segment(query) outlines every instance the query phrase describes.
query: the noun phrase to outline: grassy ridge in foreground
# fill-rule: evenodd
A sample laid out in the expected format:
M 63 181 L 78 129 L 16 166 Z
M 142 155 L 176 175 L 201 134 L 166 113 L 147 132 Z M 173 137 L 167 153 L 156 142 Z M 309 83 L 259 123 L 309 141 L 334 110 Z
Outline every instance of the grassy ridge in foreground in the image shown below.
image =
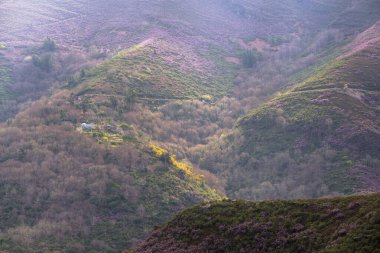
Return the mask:
M 129 253 L 162 252 L 281 252 L 380 252 L 380 194 L 373 195 L 326 199 L 282 201 L 251 202 L 239 200 L 234 202 L 230 200 L 201 204 L 182 212 L 166 225 L 154 231 L 146 241 Z

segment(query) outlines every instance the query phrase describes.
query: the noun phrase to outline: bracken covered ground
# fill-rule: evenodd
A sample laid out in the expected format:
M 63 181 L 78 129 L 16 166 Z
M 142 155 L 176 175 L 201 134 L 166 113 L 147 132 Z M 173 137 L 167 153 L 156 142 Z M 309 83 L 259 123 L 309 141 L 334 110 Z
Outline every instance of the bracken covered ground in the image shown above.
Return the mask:
M 157 229 L 138 247 L 128 252 L 138 253 L 169 252 L 193 253 L 200 252 L 285 252 L 353 252 L 372 253 L 379 252 L 380 246 L 380 194 L 373 195 L 328 199 L 252 202 L 227 200 L 219 202 L 204 203 L 183 211 L 167 224 Z

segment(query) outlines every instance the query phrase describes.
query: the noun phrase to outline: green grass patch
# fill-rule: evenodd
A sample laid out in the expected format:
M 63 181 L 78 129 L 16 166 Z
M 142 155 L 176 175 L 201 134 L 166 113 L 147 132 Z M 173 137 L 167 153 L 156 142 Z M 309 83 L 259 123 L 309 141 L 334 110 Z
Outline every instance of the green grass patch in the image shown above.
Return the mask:
M 225 76 L 214 77 L 214 73 L 210 73 L 194 71 L 187 71 L 174 63 L 169 63 L 157 54 L 154 49 L 147 47 L 135 46 L 118 53 L 115 57 L 101 64 L 88 72 L 85 79 L 77 88 L 78 94 L 82 95 L 88 92 L 104 94 L 115 94 L 119 95 L 123 94 L 127 91 L 133 91 L 138 98 L 150 99 L 186 99 L 201 98 L 204 96 L 210 96 L 214 98 L 222 96 L 228 93 L 232 84 L 232 79 Z

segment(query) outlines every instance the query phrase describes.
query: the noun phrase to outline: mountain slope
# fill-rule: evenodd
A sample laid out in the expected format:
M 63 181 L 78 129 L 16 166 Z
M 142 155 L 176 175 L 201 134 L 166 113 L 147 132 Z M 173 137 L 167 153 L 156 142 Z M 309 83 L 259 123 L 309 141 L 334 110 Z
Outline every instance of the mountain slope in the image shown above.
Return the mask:
M 150 142 L 139 130 L 123 121 L 123 111 L 128 112 L 130 99 L 124 100 L 124 83 L 120 82 L 98 85 L 97 80 L 107 80 L 107 71 L 100 71 L 106 66 L 113 66 L 123 59 L 114 58 L 95 69 L 96 75 L 83 77 L 84 81 L 74 88 L 60 90 L 51 96 L 36 102 L 0 127 L 0 185 L 1 199 L 0 248 L 6 252 L 45 252 L 54 250 L 76 252 L 119 252 L 142 238 L 156 225 L 165 221 L 176 212 L 201 201 L 221 199 L 220 195 L 206 184 L 200 174 L 163 149 Z M 116 65 L 118 71 L 129 72 L 128 65 Z M 92 92 L 91 97 L 85 96 L 90 88 Z M 87 122 L 90 127 L 81 126 L 82 122 Z
M 13 100 L 0 112 L 4 121 L 15 111 L 19 109 L 14 103 L 20 103 L 48 94 L 51 87 L 61 86 L 77 71 L 103 59 L 102 57 L 114 55 L 120 50 L 150 39 L 164 38 L 168 46 L 173 45 L 175 50 L 167 50 L 171 58 L 168 62 L 187 60 L 185 65 L 199 64 L 196 69 L 207 69 L 208 74 L 196 72 L 192 74 L 174 71 L 168 84 L 179 83 L 175 97 L 197 98 L 201 92 L 218 96 L 226 94 L 230 89 L 234 81 L 223 75 L 225 68 L 214 68 L 212 61 L 198 61 L 199 53 L 208 58 L 224 55 L 218 60 L 228 57 L 238 66 L 240 62 L 238 57 L 243 49 L 254 49 L 255 47 L 240 48 L 239 44 L 265 43 L 267 51 L 272 51 L 275 65 L 271 64 L 274 69 L 289 65 L 277 66 L 279 61 L 284 62 L 284 56 L 288 55 L 295 66 L 305 64 L 304 60 L 311 61 L 310 57 L 316 57 L 313 52 L 306 52 L 311 56 L 294 63 L 296 57 L 304 53 L 310 44 L 314 46 L 334 41 L 338 42 L 360 31 L 380 17 L 376 10 L 378 2 L 373 0 L 364 0 L 359 3 L 339 0 L 331 1 L 319 0 L 305 1 L 287 0 L 280 3 L 273 1 L 189 0 L 191 1 L 165 0 L 156 1 L 118 0 L 106 1 L 102 0 L 86 1 L 69 0 L 63 3 L 56 0 L 47 0 L 36 2 L 21 0 L 0 2 L 0 44 L 7 46 L 7 56 L 11 62 L 16 64 L 15 69 L 24 65 L 23 71 L 13 71 L 15 75 L 23 76 L 14 80 L 15 95 L 22 95 Z M 36 46 L 42 42 L 47 36 L 57 43 L 58 50 L 53 56 L 55 62 L 52 73 L 41 72 L 23 60 L 31 57 Z M 149 69 L 142 68 L 140 74 L 132 76 L 136 86 L 140 80 L 145 85 L 147 80 L 139 79 L 149 73 Z M 342 20 L 348 16 L 362 17 L 352 23 Z M 161 86 L 156 85 L 157 95 L 162 96 L 168 89 L 161 91 Z M 151 56 L 136 56 L 134 60 L 151 60 Z M 151 73 L 155 75 L 161 70 L 153 66 Z M 154 49 L 155 41 L 144 48 Z M 178 47 L 186 50 L 176 55 Z M 117 81 L 123 76 L 116 76 L 113 81 Z M 161 84 L 167 80 L 154 80 Z M 276 75 L 271 73 L 270 77 L 278 79 Z M 266 79 L 261 73 L 256 76 Z M 271 80 L 265 80 L 260 83 L 266 83 Z M 366 11 L 369 15 L 361 15 Z M 279 77 L 284 82 L 285 77 Z M 173 86 L 169 91 L 175 91 Z M 292 68 L 285 70 L 292 72 Z
M 340 0 L 333 1 L 321 0 L 304 1 L 288 0 L 279 3 L 275 1 L 217 0 L 200 1 L 196 0 L 185 1 L 171 0 L 161 0 L 152 2 L 148 0 L 130 0 L 126 1 L 114 0 L 111 5 L 108 1 L 97 0 L 93 1 L 84 1 L 72 0 L 64 2 L 53 0 L 47 0 L 40 2 L 32 2 L 24 0 L 6 1 L 0 2 L 0 20 L 2 24 L 0 31 L 2 35 L 1 41 L 9 46 L 18 45 L 24 46 L 39 41 L 47 34 L 61 45 L 81 47 L 90 44 L 114 49 L 120 46 L 125 47 L 130 46 L 161 30 L 178 37 L 184 37 L 192 41 L 203 42 L 198 36 L 225 43 L 231 38 L 255 35 L 262 37 L 273 34 L 284 34 L 297 31 L 298 26 L 309 29 L 324 28 L 333 22 L 340 15 L 345 18 L 349 15 L 362 18 L 354 20 L 353 27 L 346 25 L 350 31 L 364 25 L 363 19 L 370 24 L 376 14 L 377 1 L 371 0 L 360 1 L 356 6 L 351 6 L 351 2 Z M 335 26 L 345 25 L 343 20 Z M 269 29 L 262 29 L 264 24 Z M 366 10 L 368 15 L 362 15 Z M 348 11 L 352 12 L 346 15 Z
M 0 248 L 6 252 L 30 252 L 30 250 L 42 251 L 70 249 L 74 252 L 118 252 L 146 234 L 155 225 L 165 221 L 174 213 L 200 201 L 220 198 L 218 194 L 204 183 L 200 177 L 188 172 L 178 161 L 167 162 L 153 154 L 145 144 L 123 143 L 116 147 L 98 143 L 96 139 L 77 132 L 74 125 L 68 123 L 33 126 L 28 120 L 28 126 L 16 126 L 4 128 L 0 131 L 1 203 L 1 221 Z M 46 107 L 41 110 L 50 110 L 52 107 Z M 43 115 L 52 117 L 52 113 Z
M 354 44 L 346 48 L 346 57 L 334 59 L 316 71 L 304 81 L 289 88 L 266 103 L 253 110 L 239 120 L 236 129 L 220 142 L 216 142 L 209 150 L 213 150 L 200 163 L 201 167 L 217 173 L 227 180 L 227 193 L 233 196 L 249 198 L 298 197 L 304 196 L 313 197 L 329 194 L 347 194 L 356 191 L 378 191 L 379 163 L 378 159 L 380 140 L 379 86 L 378 82 L 380 70 L 379 58 L 380 51 L 379 42 L 370 37 L 373 43 L 362 42 L 359 46 Z M 351 48 L 355 48 L 355 54 L 349 55 Z
M 233 201 L 214 202 L 201 204 L 180 213 L 170 222 L 152 232 L 149 238 L 136 248 L 128 252 L 140 253 L 157 252 L 276 252 L 378 252 L 380 247 L 379 221 L 380 203 L 380 194 L 373 195 L 328 199 L 259 202 Z
M 89 94 L 95 96 L 133 93 L 137 98 L 144 99 L 187 99 L 207 97 L 219 97 L 226 94 L 230 90 L 233 76 L 227 70 L 224 74 L 218 65 L 198 53 L 190 46 L 175 40 L 169 37 L 161 38 L 152 37 L 128 49 L 121 51 L 111 59 L 101 64 L 88 73 L 83 83 L 77 89 L 81 95 Z M 95 95 L 93 89 L 97 92 Z
M 378 92 L 376 83 L 378 70 L 378 48 L 374 42 L 362 47 L 372 36 L 365 36 L 345 51 L 345 58 L 334 60 L 305 81 L 288 89 L 268 103 L 245 115 L 231 134 L 227 134 L 237 118 L 285 85 L 292 75 L 320 63 L 328 53 L 360 31 L 379 17 L 376 0 L 363 0 L 358 4 L 343 0 L 282 1 L 210 0 L 118 0 L 44 1 L 0 0 L 0 45 L 5 44 L 8 59 L 31 68 L 22 75 L 22 84 L 17 87 L 34 99 L 45 93 L 45 98 L 21 106 L 21 113 L 0 126 L 0 217 L 0 249 L 8 252 L 51 251 L 87 252 L 118 252 L 144 238 L 153 227 L 168 220 L 174 213 L 202 201 L 222 199 L 212 186 L 223 191 L 225 181 L 228 195 L 254 199 L 310 196 L 315 197 L 330 194 L 346 194 L 361 190 L 378 191 Z M 43 52 L 38 47 L 22 49 L 26 45 L 38 43 L 48 35 L 58 44 L 55 52 Z M 61 72 L 46 72 L 33 65 L 33 57 L 38 60 L 57 61 L 53 68 L 63 68 Z M 202 168 L 218 174 L 220 178 L 193 167 L 181 158 L 195 158 Z M 9 73 L 17 71 L 0 69 L 0 85 L 9 83 Z M 346 15 L 361 16 L 352 23 L 346 22 Z M 84 61 L 88 60 L 90 65 L 105 61 L 90 70 Z M 51 84 L 40 87 L 43 91 L 37 92 L 35 88 L 50 80 Z M 2 107 L 5 119 L 9 118 L 8 107 Z M 254 64 L 243 64 L 247 55 Z M 199 153 L 188 152 L 201 146 Z M 369 15 L 358 15 L 370 10 Z M 360 49 L 350 54 L 354 47 Z

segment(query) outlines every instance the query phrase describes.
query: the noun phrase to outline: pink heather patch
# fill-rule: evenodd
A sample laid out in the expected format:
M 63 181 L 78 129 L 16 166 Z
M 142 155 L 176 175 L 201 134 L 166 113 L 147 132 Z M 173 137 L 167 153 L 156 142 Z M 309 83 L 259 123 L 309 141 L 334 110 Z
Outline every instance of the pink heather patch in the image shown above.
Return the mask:
M 239 58 L 235 57 L 226 57 L 225 60 L 227 62 L 238 64 L 241 64 L 241 60 Z
M 258 51 L 258 52 L 262 52 L 266 49 L 267 49 L 271 47 L 268 43 L 261 39 L 258 39 L 258 38 L 253 41 L 249 42 L 244 42 L 244 41 L 240 39 L 239 42 L 240 47 L 243 49 L 250 50 L 254 50 L 254 49 Z

